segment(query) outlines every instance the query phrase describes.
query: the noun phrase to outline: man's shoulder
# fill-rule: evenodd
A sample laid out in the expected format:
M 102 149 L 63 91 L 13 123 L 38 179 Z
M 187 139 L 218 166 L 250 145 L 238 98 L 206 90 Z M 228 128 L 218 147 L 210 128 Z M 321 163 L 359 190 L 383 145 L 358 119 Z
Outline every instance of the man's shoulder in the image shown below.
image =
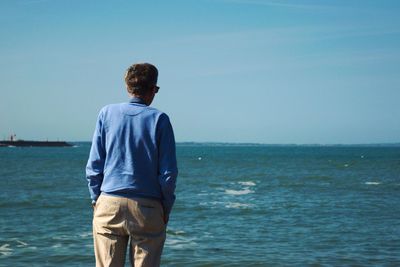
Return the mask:
M 101 112 L 104 112 L 116 109 L 120 107 L 123 103 L 111 103 L 113 104 L 108 104 L 104 106 L 101 108 Z
M 147 106 L 149 107 L 146 108 L 146 112 L 144 112 L 144 113 L 147 118 L 152 118 L 150 119 L 156 121 L 157 127 L 164 127 L 169 124 L 170 124 L 170 120 L 168 115 L 164 112 L 156 108 Z
M 164 115 L 162 114 L 166 115 L 164 112 L 154 107 L 148 106 L 147 107 L 147 111 L 158 115 Z
M 101 107 L 100 111 L 99 109 L 99 114 L 101 115 L 107 112 L 111 109 L 113 109 L 113 106 L 117 105 L 115 104 L 108 104 L 106 105 Z
M 100 111 L 100 114 L 104 114 L 103 115 L 111 113 L 125 111 L 123 110 L 129 109 L 130 103 L 122 102 L 124 103 L 117 103 L 105 105 Z M 154 107 L 148 106 L 143 106 L 143 108 L 139 113 L 136 109 L 135 115 L 140 113 L 145 114 L 162 119 L 169 119 L 168 115 L 164 112 Z
M 127 103 L 111 103 L 113 104 L 108 104 L 104 106 L 100 109 L 99 114 L 105 116 L 103 115 L 112 114 L 116 112 L 120 112 L 122 107 L 125 105 L 127 105 Z

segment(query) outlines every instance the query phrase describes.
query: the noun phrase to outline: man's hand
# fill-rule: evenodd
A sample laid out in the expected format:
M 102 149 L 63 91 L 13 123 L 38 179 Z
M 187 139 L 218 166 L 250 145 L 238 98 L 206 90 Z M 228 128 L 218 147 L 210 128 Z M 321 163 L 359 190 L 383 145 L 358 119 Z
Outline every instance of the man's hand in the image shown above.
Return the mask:
M 168 223 L 169 219 L 169 215 L 164 215 L 163 219 L 166 226 Z

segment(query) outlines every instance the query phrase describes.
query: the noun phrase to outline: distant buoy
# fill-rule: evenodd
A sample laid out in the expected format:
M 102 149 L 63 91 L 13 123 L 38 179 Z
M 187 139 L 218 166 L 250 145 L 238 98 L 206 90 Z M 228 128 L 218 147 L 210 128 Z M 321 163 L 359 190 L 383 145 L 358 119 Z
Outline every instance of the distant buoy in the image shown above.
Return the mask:
M 198 157 L 199 162 L 201 159 L 202 161 L 202 157 Z

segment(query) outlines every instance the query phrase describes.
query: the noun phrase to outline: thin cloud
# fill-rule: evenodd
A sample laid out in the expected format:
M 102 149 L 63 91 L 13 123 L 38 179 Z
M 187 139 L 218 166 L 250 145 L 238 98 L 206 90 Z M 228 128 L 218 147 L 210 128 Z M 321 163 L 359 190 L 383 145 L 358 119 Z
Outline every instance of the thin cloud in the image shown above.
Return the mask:
M 192 34 L 168 40 L 164 40 L 165 43 L 194 44 L 211 42 L 215 44 L 222 43 L 225 45 L 227 43 L 241 44 L 256 43 L 280 44 L 284 43 L 313 42 L 321 40 L 327 40 L 367 37 L 395 35 L 400 35 L 400 29 L 377 27 L 364 27 L 350 26 L 346 23 L 341 25 L 310 25 L 304 26 L 300 25 L 296 26 L 278 27 L 273 27 L 225 32 L 219 32 L 200 34 Z
M 26 1 L 22 1 L 18 3 L 28 5 L 31 4 L 35 4 L 47 2 L 50 0 L 28 0 Z
M 320 39 L 339 39 L 348 38 L 367 37 L 379 36 L 390 35 L 398 35 L 400 34 L 400 30 L 396 29 L 378 28 L 343 28 L 341 31 L 333 32 L 326 35 L 321 35 Z
M 396 29 L 388 29 L 375 27 L 371 28 L 366 27 L 362 28 L 344 24 L 336 26 L 305 26 L 277 27 L 229 32 L 224 32 L 204 34 L 194 34 L 163 41 L 165 47 L 183 47 L 181 53 L 190 57 L 193 53 L 192 47 L 196 48 L 196 53 L 201 53 L 207 55 L 217 62 L 228 62 L 222 69 L 220 65 L 210 66 L 200 58 L 199 65 L 208 66 L 192 72 L 193 76 L 215 76 L 271 70 L 278 67 L 287 70 L 294 70 L 307 68 L 361 66 L 365 64 L 375 63 L 392 62 L 399 59 L 400 54 L 393 49 L 379 49 L 363 45 L 362 37 L 377 37 L 387 35 L 398 35 L 400 31 Z M 309 47 L 313 46 L 320 47 L 320 42 L 326 42 L 332 40 L 338 40 L 335 46 L 328 51 L 321 49 L 308 50 L 296 49 L 296 47 Z M 350 38 L 359 43 L 359 46 L 348 46 L 345 40 Z M 273 66 L 267 62 L 280 62 Z
M 239 4 L 258 5 L 263 6 L 278 7 L 295 9 L 314 10 L 319 9 L 317 10 L 322 10 L 336 8 L 336 6 L 312 4 L 284 1 L 280 1 L 258 0 L 224 0 L 222 1 L 227 2 Z
M 40 4 L 44 3 L 53 2 L 57 0 L 24 0 L 17 3 L 20 3 L 18 4 L 25 5 L 29 5 Z

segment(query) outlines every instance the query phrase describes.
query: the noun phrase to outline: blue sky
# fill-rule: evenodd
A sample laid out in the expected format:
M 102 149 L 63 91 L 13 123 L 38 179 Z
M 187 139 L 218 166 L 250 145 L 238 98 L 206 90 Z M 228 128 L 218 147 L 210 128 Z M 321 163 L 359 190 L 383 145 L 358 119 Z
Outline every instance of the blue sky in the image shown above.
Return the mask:
M 159 84 L 161 89 L 153 105 L 170 115 L 177 141 L 254 142 L 259 143 L 311 143 L 332 144 L 400 142 L 400 1 L 340 0 L 336 1 L 232 0 L 109 1 L 79 0 L 1 0 L 0 8 L 0 139 L 15 132 L 19 138 L 30 139 L 90 140 L 98 112 L 103 105 L 127 101 L 123 77 L 126 68 L 134 62 L 151 62 L 159 68 Z

